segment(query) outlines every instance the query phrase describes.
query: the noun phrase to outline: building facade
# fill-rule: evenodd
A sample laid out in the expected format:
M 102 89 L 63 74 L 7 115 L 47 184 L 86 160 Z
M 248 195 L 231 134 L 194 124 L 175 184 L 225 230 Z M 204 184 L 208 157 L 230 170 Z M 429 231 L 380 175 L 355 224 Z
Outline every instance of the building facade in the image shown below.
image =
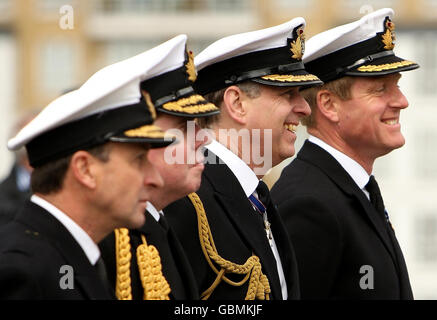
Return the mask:
M 63 92 L 77 87 L 97 70 L 102 67 L 146 50 L 180 33 L 188 34 L 190 48 L 195 54 L 217 39 L 228 35 L 276 25 L 298 16 L 304 16 L 307 22 L 306 33 L 307 37 L 334 26 L 352 21 L 374 10 L 386 7 L 394 7 L 398 42 L 396 53 L 418 62 L 422 68 L 404 74 L 400 84 L 410 102 L 410 107 L 402 113 L 401 121 L 407 144 L 376 162 L 375 171 L 400 242 L 403 248 L 416 298 L 423 299 L 437 299 L 437 186 L 437 148 L 433 147 L 437 139 L 437 130 L 434 125 L 437 113 L 433 105 L 437 94 L 434 83 L 437 72 L 437 0 L 247 0 L 0 0 L 0 101 L 1 122 L 0 131 L 0 178 L 6 174 L 13 158 L 5 146 L 9 130 L 18 111 L 44 106 Z M 265 179 L 272 186 L 289 159 L 270 171 Z M 305 128 L 299 127 L 297 146 L 301 146 L 306 136 Z

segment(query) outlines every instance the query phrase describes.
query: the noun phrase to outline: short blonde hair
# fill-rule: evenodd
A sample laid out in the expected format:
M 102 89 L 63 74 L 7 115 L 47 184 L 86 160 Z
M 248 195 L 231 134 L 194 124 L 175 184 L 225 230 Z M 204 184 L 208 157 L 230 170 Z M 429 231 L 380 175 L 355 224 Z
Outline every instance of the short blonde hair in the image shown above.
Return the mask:
M 310 115 L 302 119 L 302 124 L 308 127 L 313 127 L 316 125 L 315 118 L 315 114 L 317 107 L 317 95 L 319 91 L 323 90 L 327 90 L 338 96 L 342 101 L 351 99 L 351 93 L 350 89 L 354 81 L 354 77 L 346 76 L 341 78 L 328 82 L 318 87 L 313 87 L 301 91 L 302 96 L 303 96 L 309 105 L 312 111 Z

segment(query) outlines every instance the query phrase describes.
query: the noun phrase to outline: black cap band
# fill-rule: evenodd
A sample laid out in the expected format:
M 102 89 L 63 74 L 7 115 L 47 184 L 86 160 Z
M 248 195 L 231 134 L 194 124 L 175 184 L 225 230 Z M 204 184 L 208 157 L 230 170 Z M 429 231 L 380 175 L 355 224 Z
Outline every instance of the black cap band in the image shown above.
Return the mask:
M 68 155 L 78 150 L 92 147 L 107 142 L 109 138 L 126 130 L 147 124 L 151 124 L 153 120 L 144 101 L 142 99 L 140 102 L 132 105 L 124 106 L 109 110 L 96 114 L 65 124 L 44 133 L 29 142 L 26 147 L 31 166 L 36 167 L 48 162 Z
M 383 45 L 380 40 L 379 36 L 369 39 L 331 53 L 309 62 L 305 63 L 305 66 L 307 71 L 316 75 L 324 82 L 334 80 L 344 75 L 349 66 L 351 66 L 362 58 L 383 51 Z
M 188 88 L 192 86 L 192 82 L 188 80 L 185 65 L 181 67 L 176 69 L 142 82 L 140 83 L 141 88 L 147 91 L 150 95 L 152 101 L 156 108 L 167 102 L 184 96 L 189 94 L 194 91 L 180 93 L 181 88 Z
M 289 47 L 285 46 L 284 47 L 262 50 L 238 56 L 213 64 L 202 69 L 198 73 L 198 78 L 194 85 L 197 92 L 204 94 L 215 91 L 240 82 L 254 78 L 260 77 L 271 74 L 290 72 L 287 68 L 292 68 L 295 70 L 304 69 L 303 65 L 297 60 L 292 58 Z

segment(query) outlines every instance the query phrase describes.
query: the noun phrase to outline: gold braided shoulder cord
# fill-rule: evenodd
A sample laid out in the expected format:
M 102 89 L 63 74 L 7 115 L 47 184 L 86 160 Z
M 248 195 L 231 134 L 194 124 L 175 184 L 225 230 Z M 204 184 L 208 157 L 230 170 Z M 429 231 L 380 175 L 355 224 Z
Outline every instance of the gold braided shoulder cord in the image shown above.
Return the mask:
M 131 286 L 130 269 L 131 254 L 130 249 L 131 249 L 130 242 L 129 233 L 128 229 L 125 228 L 115 229 L 115 244 L 116 266 L 116 296 L 118 300 L 132 300 Z
M 210 228 L 203 205 L 199 197 L 195 192 L 188 195 L 196 211 L 198 219 L 198 226 L 200 242 L 203 252 L 208 263 L 217 276 L 215 280 L 210 287 L 201 294 L 201 299 L 205 300 L 208 299 L 220 282 L 223 281 L 232 286 L 242 286 L 249 278 L 249 285 L 245 300 L 269 300 L 270 288 L 268 279 L 262 272 L 261 265 L 258 257 L 254 255 L 248 258 L 244 264 L 240 265 L 227 260 L 223 258 L 219 255 L 215 246 Z M 235 282 L 226 277 L 226 273 L 240 274 L 245 276 L 240 282 Z M 214 263 L 218 265 L 220 270 L 217 269 Z
M 170 287 L 166 280 L 162 274 L 162 268 L 158 250 L 152 245 L 148 246 L 145 237 L 141 235 L 143 243 L 136 249 L 139 273 L 144 291 L 144 300 L 169 300 Z M 117 270 L 116 287 L 116 297 L 120 300 L 132 300 L 130 271 L 131 259 L 131 249 L 129 233 L 128 229 L 125 228 L 115 229 L 116 266 Z
M 146 239 L 143 234 L 141 236 L 143 244 L 139 245 L 136 250 L 139 272 L 143 288 L 144 288 L 144 300 L 169 300 L 169 295 L 171 291 L 169 284 L 163 275 L 161 261 L 158 250 L 152 245 L 147 245 Z

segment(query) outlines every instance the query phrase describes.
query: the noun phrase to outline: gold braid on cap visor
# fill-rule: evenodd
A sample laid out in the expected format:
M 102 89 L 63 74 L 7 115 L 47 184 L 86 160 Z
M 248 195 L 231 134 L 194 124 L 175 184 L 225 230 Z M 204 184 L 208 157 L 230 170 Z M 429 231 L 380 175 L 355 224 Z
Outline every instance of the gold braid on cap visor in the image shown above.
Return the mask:
M 307 75 L 288 75 L 272 74 L 274 75 L 270 75 L 262 76 L 261 79 L 273 81 L 286 82 L 294 82 L 311 81 L 315 81 L 320 80 L 317 76 L 309 74 Z
M 163 109 L 170 111 L 180 112 L 190 114 L 194 114 L 212 111 L 219 110 L 214 104 L 210 103 L 204 103 L 207 101 L 201 96 L 196 94 L 187 98 L 183 98 L 176 101 L 172 101 L 164 104 L 162 106 Z
M 364 72 L 376 72 L 381 71 L 394 69 L 410 65 L 415 64 L 414 62 L 405 60 L 406 61 L 403 61 L 379 65 L 372 65 L 362 66 L 357 69 L 357 71 Z
M 157 126 L 153 125 L 146 125 L 138 128 L 128 130 L 124 132 L 124 135 L 128 137 L 135 137 L 154 138 L 175 138 L 173 135 L 163 132 L 161 128 Z

